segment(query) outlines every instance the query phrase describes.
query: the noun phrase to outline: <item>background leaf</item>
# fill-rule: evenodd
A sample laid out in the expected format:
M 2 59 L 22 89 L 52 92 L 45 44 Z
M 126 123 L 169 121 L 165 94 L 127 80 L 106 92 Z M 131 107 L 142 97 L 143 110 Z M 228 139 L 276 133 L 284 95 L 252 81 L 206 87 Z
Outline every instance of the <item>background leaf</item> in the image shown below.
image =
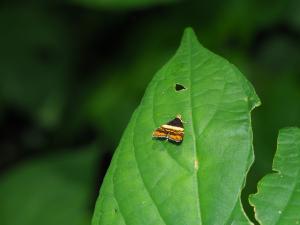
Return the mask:
M 0 95 L 3 100 L 7 102 L 14 102 L 15 107 L 27 113 L 32 113 L 32 118 L 43 127 L 51 129 L 57 126 L 62 118 L 63 111 L 65 104 L 66 94 L 70 80 L 69 70 L 71 54 L 70 43 L 65 23 L 62 23 L 59 18 L 52 15 L 44 8 L 38 8 L 30 4 L 22 4 L 17 7 L 5 6 L 0 8 L 0 23 L 2 35 L 0 37 L 0 46 L 1 50 L 0 55 Z
M 256 217 L 261 224 L 265 225 L 296 224 L 300 224 L 300 204 L 299 206 L 300 198 L 300 128 L 287 128 L 280 131 L 278 139 L 278 146 L 273 165 L 273 169 L 277 173 L 267 175 L 259 182 L 257 194 L 251 196 L 250 199 L 251 204 L 255 207 Z
M 59 224 L 70 225 L 85 225 L 90 224 L 90 208 L 92 207 L 91 200 L 93 196 L 93 179 L 95 175 L 98 152 L 95 147 L 89 147 L 76 152 L 55 154 L 28 161 L 11 170 L 0 178 L 0 224 L 5 225 L 55 225 Z
M 107 9 L 126 9 L 135 8 L 148 7 L 154 5 L 165 4 L 175 2 L 180 0 L 72 0 L 75 2 L 91 7 L 97 7 Z
M 252 143 L 252 134 L 250 120 L 250 111 L 260 103 L 252 87 L 235 67 L 220 57 L 207 50 L 199 44 L 192 30 L 187 28 L 180 47 L 176 54 L 155 76 L 149 85 L 141 103 L 133 115 L 114 156 L 100 193 L 93 219 L 93 225 L 120 224 L 250 224 L 244 213 L 240 203 L 240 195 L 245 179 L 246 174 L 253 160 Z M 185 139 L 181 145 L 150 139 L 153 129 L 174 118 L 176 114 L 181 114 L 185 123 Z M 175 91 L 176 82 L 182 85 L 187 89 L 180 91 Z

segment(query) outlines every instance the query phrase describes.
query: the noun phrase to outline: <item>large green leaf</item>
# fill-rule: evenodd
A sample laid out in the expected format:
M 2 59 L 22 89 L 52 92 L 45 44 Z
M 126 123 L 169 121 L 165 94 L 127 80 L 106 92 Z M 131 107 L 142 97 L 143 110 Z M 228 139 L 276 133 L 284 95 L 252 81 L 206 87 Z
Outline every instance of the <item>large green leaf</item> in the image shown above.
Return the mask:
M 119 224 L 142 225 L 153 224 L 190 224 L 250 224 L 242 209 L 240 201 L 240 194 L 244 184 L 246 174 L 253 160 L 252 141 L 252 133 L 250 121 L 250 111 L 260 103 L 252 87 L 239 71 L 227 61 L 209 51 L 199 44 L 192 30 L 187 29 L 182 40 L 181 46 L 175 55 L 154 77 L 148 87 L 140 105 L 134 113 L 117 149 L 105 178 L 95 210 L 92 225 Z M 181 114 L 185 123 L 185 138 L 181 145 L 176 145 L 169 142 L 152 139 L 152 130 L 175 117 L 176 114 Z M 183 85 L 186 89 L 179 91 L 175 90 L 175 83 Z
M 86 225 L 90 223 L 91 215 L 90 209 L 93 187 L 93 183 L 98 155 L 95 147 L 91 148 L 86 148 L 82 151 L 54 154 L 37 159 L 27 161 L 12 169 L 0 177 L 0 225 L 55 225 L 59 224 L 68 225 Z
M 273 169 L 276 173 L 267 175 L 258 183 L 258 192 L 250 197 L 251 204 L 255 207 L 256 217 L 261 224 L 266 225 L 277 225 L 300 224 L 300 128 L 287 128 L 280 131 L 278 141 L 278 146 L 273 165 Z

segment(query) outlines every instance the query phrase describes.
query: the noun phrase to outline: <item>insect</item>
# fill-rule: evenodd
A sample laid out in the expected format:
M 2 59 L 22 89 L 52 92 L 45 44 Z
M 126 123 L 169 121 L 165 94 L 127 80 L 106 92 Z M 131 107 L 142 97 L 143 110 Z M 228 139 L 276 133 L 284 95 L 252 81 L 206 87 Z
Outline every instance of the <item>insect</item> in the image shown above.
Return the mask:
M 177 115 L 174 119 L 165 124 L 162 125 L 153 132 L 152 137 L 163 140 L 168 140 L 168 141 L 180 144 L 183 140 L 184 134 L 184 130 L 183 123 L 181 115 Z

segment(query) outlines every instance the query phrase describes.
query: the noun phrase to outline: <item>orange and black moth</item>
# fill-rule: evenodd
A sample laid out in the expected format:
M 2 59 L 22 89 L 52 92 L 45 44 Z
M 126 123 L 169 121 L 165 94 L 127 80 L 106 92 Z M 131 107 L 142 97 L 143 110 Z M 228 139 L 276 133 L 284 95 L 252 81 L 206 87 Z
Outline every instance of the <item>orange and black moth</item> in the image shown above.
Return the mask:
M 184 133 L 183 121 L 182 120 L 181 115 L 177 115 L 174 119 L 165 124 L 162 125 L 153 132 L 152 137 L 163 140 L 167 140 L 171 142 L 178 143 L 178 144 L 182 142 L 183 141 Z

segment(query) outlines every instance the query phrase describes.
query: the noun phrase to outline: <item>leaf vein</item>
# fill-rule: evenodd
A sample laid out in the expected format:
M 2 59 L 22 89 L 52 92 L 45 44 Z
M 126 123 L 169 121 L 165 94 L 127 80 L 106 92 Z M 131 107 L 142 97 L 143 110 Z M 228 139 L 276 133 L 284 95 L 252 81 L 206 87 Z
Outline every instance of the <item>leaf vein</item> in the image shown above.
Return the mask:
M 194 126 L 193 109 L 192 90 L 192 83 L 193 85 L 192 78 L 192 66 L 191 43 L 191 37 L 192 36 L 188 35 L 189 41 L 188 40 L 189 46 L 188 45 L 189 55 L 189 69 L 190 91 L 190 109 L 192 122 L 191 124 L 193 137 L 194 159 L 194 160 L 198 160 L 198 156 L 197 149 L 195 130 Z M 195 195 L 197 196 L 196 201 L 198 215 L 200 219 L 200 224 L 203 224 L 203 222 L 200 204 L 200 194 L 199 185 L 198 174 L 197 169 L 194 173 L 194 177 L 196 187 L 196 191 Z
M 137 158 L 136 151 L 136 146 L 134 138 L 134 133 L 132 136 L 133 150 L 133 154 L 135 158 L 136 166 L 137 164 L 137 170 L 140 176 L 142 182 L 148 195 L 153 203 L 157 210 L 158 214 L 165 225 L 167 225 L 167 224 L 155 200 L 150 191 L 148 186 L 147 186 L 144 178 L 141 171 L 139 163 Z M 134 129 L 136 125 L 136 119 L 134 122 Z M 140 114 L 140 110 L 137 115 L 137 118 Z

